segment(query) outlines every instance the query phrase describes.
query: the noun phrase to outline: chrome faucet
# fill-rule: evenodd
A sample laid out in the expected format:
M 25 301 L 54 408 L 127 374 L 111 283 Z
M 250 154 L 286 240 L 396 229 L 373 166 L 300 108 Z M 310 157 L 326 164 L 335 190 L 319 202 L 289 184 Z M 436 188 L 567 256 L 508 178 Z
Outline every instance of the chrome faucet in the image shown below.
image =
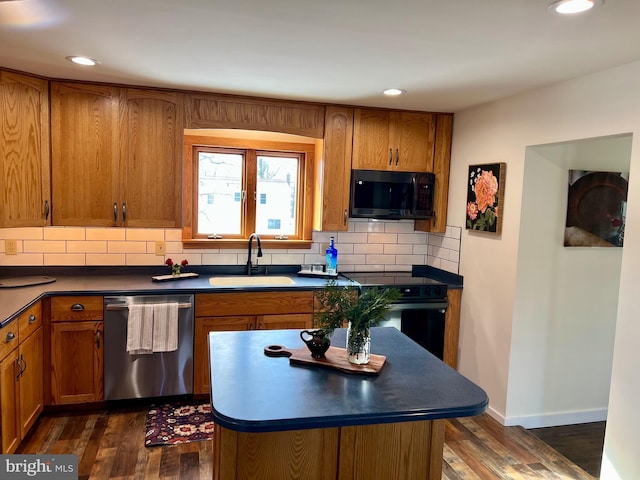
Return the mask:
M 257 269 L 257 265 L 254 267 L 251 260 L 252 250 L 252 242 L 254 238 L 257 240 L 257 257 L 262 257 L 261 242 L 259 235 L 256 233 L 252 233 L 248 240 L 248 250 L 247 271 L 247 275 L 251 276 L 253 268 Z

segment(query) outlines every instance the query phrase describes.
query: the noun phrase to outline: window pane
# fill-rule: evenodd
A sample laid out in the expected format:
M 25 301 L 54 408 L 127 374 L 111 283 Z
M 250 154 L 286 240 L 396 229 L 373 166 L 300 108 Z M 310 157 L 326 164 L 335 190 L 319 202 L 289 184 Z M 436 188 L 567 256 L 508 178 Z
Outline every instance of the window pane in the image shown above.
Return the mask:
M 281 157 L 257 156 L 257 186 L 258 200 L 256 207 L 256 232 L 267 235 L 290 235 L 296 233 L 295 222 L 297 215 L 297 193 L 299 164 L 297 157 Z
M 198 234 L 241 234 L 242 205 L 241 198 L 242 184 L 243 156 L 239 154 L 204 152 L 199 151 L 198 156 Z

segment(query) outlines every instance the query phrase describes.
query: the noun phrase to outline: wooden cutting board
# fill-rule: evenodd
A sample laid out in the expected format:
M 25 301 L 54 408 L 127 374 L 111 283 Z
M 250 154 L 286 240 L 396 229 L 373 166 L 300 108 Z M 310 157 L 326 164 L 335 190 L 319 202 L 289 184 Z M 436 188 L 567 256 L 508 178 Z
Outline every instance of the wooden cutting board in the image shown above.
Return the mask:
M 308 348 L 290 349 L 280 345 L 271 345 L 264 348 L 265 355 L 273 357 L 288 356 L 291 365 L 317 366 L 331 368 L 352 374 L 379 374 L 386 360 L 386 356 L 371 354 L 369 363 L 362 365 L 353 364 L 348 361 L 346 348 L 330 347 L 325 354 L 325 358 L 317 359 L 312 357 Z

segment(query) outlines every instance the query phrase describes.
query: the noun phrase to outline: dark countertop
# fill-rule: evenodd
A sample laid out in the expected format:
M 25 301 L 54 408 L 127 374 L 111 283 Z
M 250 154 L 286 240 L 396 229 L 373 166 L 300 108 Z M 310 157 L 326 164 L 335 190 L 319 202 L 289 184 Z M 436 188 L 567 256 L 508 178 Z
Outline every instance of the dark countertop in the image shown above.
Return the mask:
M 326 284 L 325 278 L 298 277 L 296 273 L 276 272 L 269 275 L 288 276 L 296 283 L 284 285 L 216 286 L 209 285 L 209 277 L 222 276 L 206 273 L 200 274 L 198 278 L 158 282 L 152 281 L 150 273 L 134 273 L 122 274 L 113 273 L 95 275 L 84 273 L 68 275 L 57 275 L 54 271 L 55 282 L 32 286 L 0 289 L 0 328 L 4 327 L 35 302 L 47 296 L 88 295 L 121 295 L 188 294 L 251 291 L 281 291 L 322 289 Z M 339 281 L 346 285 L 351 282 L 341 276 Z
M 278 330 L 231 332 L 210 332 L 209 344 L 212 410 L 215 422 L 230 430 L 246 432 L 262 432 L 401 422 L 472 416 L 484 413 L 488 403 L 487 395 L 482 389 L 448 366 L 393 327 L 376 327 L 372 329 L 371 352 L 388 357 L 379 375 L 354 375 L 327 368 L 291 366 L 287 357 L 269 357 L 263 354 L 264 346 L 276 344 L 291 348 L 303 348 L 298 330 Z M 344 346 L 346 329 L 337 329 L 332 338 L 332 346 Z

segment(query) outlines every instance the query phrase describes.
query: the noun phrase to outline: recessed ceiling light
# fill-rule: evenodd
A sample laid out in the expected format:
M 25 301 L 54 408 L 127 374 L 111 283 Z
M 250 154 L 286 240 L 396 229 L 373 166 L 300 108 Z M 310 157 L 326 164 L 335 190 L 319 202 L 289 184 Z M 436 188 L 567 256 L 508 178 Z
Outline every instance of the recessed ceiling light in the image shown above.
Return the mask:
M 386 89 L 382 92 L 386 95 L 393 96 L 401 95 L 407 92 L 406 91 L 406 90 L 395 88 L 388 88 L 390 89 Z
M 565 14 L 574 14 L 583 12 L 603 4 L 605 0 L 557 0 L 550 4 L 547 10 L 552 13 Z
M 66 59 L 72 62 L 80 65 L 91 66 L 98 64 L 99 63 L 95 60 L 88 57 L 78 56 L 67 56 Z

